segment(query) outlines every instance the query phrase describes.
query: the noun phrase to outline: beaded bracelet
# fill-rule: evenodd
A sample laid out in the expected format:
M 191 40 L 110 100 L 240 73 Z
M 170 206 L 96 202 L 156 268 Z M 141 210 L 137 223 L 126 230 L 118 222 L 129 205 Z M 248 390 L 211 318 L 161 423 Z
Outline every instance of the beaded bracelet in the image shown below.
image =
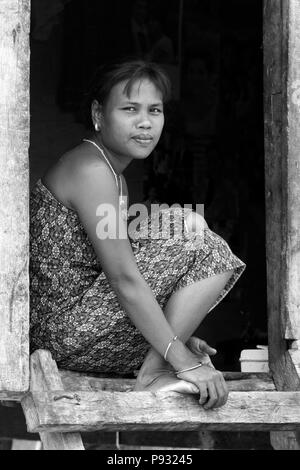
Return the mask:
M 178 375 L 184 372 L 190 371 L 198 368 L 202 366 L 203 365 L 201 362 L 196 365 L 189 368 L 183 369 L 179 371 L 175 371 L 175 374 Z
M 169 349 L 171 346 L 172 342 L 176 341 L 178 338 L 178 336 L 174 336 L 170 342 L 169 343 L 164 354 L 164 359 L 166 362 L 167 358 L 167 354 L 169 350 Z

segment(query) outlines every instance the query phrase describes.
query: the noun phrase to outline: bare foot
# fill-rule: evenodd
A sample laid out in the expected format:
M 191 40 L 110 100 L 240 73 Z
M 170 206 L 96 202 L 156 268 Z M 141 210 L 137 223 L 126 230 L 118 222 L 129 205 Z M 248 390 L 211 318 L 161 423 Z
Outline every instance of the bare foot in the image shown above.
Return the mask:
M 190 382 L 185 381 L 179 379 L 169 372 L 167 370 L 162 372 L 156 372 L 156 374 L 150 375 L 141 379 L 138 376 L 136 382 L 134 389 L 134 391 L 173 391 L 185 394 L 195 394 L 200 393 L 198 389 L 195 385 Z

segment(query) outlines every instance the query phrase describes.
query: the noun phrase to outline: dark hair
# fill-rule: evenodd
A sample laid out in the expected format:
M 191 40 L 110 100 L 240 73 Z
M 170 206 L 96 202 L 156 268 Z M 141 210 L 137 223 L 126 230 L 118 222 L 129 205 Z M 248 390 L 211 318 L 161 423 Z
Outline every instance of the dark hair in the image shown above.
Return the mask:
M 155 63 L 149 62 L 142 60 L 127 60 L 103 65 L 97 69 L 89 85 L 83 104 L 83 115 L 85 123 L 88 128 L 92 128 L 91 109 L 92 101 L 97 100 L 100 104 L 104 105 L 109 97 L 112 88 L 120 82 L 127 81 L 124 89 L 124 93 L 129 96 L 135 82 L 145 78 L 151 81 L 162 94 L 162 98 L 164 103 L 168 102 L 171 97 L 171 83 L 169 77 L 162 68 Z

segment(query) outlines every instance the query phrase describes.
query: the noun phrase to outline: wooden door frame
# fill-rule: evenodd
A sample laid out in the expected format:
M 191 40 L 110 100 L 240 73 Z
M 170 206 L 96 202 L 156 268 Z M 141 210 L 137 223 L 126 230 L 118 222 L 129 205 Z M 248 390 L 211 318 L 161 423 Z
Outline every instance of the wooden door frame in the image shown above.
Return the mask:
M 300 137 L 298 132 L 300 121 L 300 55 L 300 8 L 297 0 L 264 0 L 264 50 L 265 92 L 264 96 L 265 112 L 265 166 L 266 194 L 268 318 L 270 365 L 278 390 L 300 390 L 299 367 L 299 354 L 300 326 L 299 317 L 300 293 L 298 288 L 300 277 L 299 269 L 300 185 Z M 1 330 L 0 353 L 0 399 L 18 399 L 29 387 L 29 187 L 29 161 L 28 154 L 30 130 L 29 94 L 30 45 L 29 41 L 31 0 L 0 0 L 0 86 L 1 90 L 0 109 L 0 217 L 0 314 Z
M 299 242 L 300 226 L 300 59 L 300 6 L 298 0 L 264 0 L 264 102 L 265 124 L 265 189 L 266 211 L 266 238 L 268 317 L 269 364 L 278 390 L 300 390 L 299 362 L 300 316 L 300 246 Z
M 29 91 L 30 47 L 29 43 L 30 25 L 30 0 L 0 0 L 0 160 L 0 322 L 1 328 L 0 355 L 0 399 L 19 399 L 29 388 L 29 242 L 29 159 L 28 154 L 30 130 Z

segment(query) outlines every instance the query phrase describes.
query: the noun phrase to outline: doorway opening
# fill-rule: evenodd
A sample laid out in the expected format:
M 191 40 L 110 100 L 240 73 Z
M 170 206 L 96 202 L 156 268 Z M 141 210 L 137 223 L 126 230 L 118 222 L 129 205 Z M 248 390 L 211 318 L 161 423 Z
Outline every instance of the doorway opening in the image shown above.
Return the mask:
M 159 146 L 146 162 L 132 162 L 125 174 L 129 188 L 130 203 L 145 201 L 172 204 L 204 204 L 204 214 L 210 228 L 226 240 L 235 254 L 247 264 L 246 270 L 236 286 L 222 302 L 204 321 L 197 333 L 218 350 L 214 365 L 222 370 L 239 370 L 240 350 L 267 343 L 267 326 L 264 182 L 262 0 L 164 0 L 111 0 L 107 1 L 89 0 L 54 0 L 47 2 L 32 0 L 31 67 L 31 137 L 30 158 L 31 186 L 65 151 L 78 143 L 85 133 L 80 112 L 81 97 L 94 70 L 102 63 L 113 58 L 132 55 L 150 58 L 161 63 L 168 71 L 173 82 L 174 96 L 167 113 L 165 130 Z

